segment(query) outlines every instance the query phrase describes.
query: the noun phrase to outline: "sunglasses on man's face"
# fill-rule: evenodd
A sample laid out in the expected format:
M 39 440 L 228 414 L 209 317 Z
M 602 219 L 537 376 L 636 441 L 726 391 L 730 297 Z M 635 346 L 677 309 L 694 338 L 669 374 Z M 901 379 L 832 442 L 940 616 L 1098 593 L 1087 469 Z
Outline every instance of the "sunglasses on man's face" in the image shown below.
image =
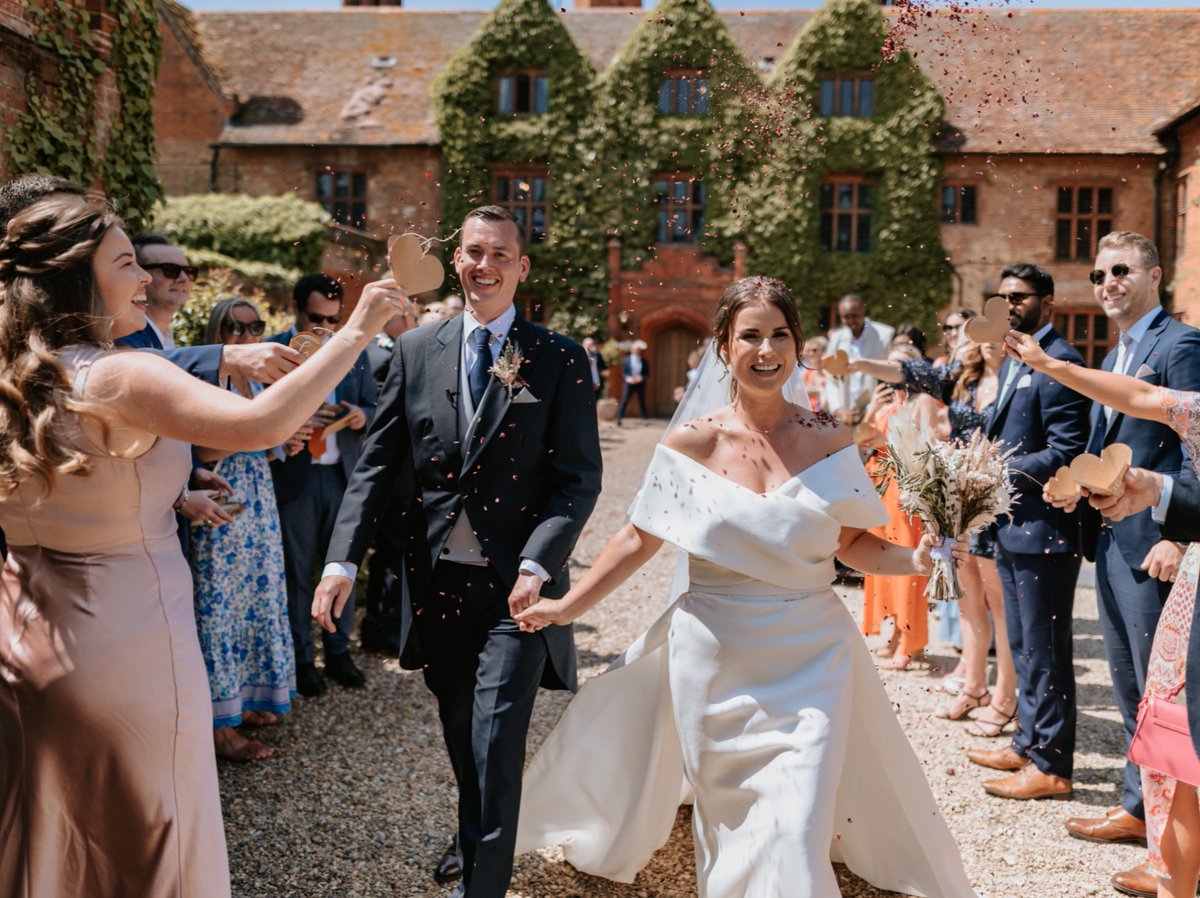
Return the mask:
M 221 327 L 233 337 L 240 337 L 247 333 L 257 337 L 262 335 L 265 330 L 265 322 L 261 320 L 254 320 L 256 321 L 246 323 L 234 321 L 224 321 Z
M 1037 298 L 1041 295 L 1033 292 L 1022 292 L 1018 291 L 1006 294 L 1000 293 L 992 295 L 989 299 L 1001 299 L 1011 304 L 1020 304 L 1031 298 Z
M 194 266 L 171 263 L 147 263 L 140 266 L 145 270 L 159 270 L 168 279 L 172 281 L 177 280 L 181 273 L 185 273 L 189 280 L 195 281 L 199 270 Z
M 317 325 L 327 324 L 334 325 L 340 323 L 341 319 L 340 313 L 331 315 L 322 315 L 311 313 L 306 310 L 304 314 L 310 323 Z
M 1111 267 L 1110 272 L 1114 279 L 1120 280 L 1125 278 L 1134 270 L 1127 263 L 1117 263 Z M 1106 279 L 1108 273 L 1101 269 L 1095 269 L 1089 273 L 1088 277 L 1092 284 L 1098 286 L 1103 285 Z

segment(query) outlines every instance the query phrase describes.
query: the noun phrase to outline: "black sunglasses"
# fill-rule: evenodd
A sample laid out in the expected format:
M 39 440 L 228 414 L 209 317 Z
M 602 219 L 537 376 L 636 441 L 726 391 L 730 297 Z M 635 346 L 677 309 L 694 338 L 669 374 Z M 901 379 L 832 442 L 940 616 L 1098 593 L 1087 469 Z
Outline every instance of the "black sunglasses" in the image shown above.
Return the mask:
M 988 298 L 993 299 L 999 298 L 1011 304 L 1019 304 L 1030 298 L 1040 298 L 1041 294 L 1030 292 L 1018 292 L 1020 291 L 1007 294 L 997 293 Z
M 341 319 L 340 313 L 332 315 L 320 315 L 309 312 L 305 310 L 304 314 L 311 323 L 315 325 L 321 325 L 327 323 L 333 325 L 340 323 Z
M 189 279 L 195 281 L 199 270 L 194 266 L 188 265 L 181 265 L 173 263 L 147 263 L 140 266 L 145 270 L 160 270 L 166 278 L 173 281 L 179 278 L 180 273 L 186 273 Z
M 945 324 L 941 325 L 942 332 L 950 332 L 959 330 L 962 326 L 961 322 L 960 324 Z
M 244 323 L 230 320 L 227 320 L 222 323 L 222 328 L 227 331 L 234 337 L 240 337 L 247 333 L 257 337 L 262 335 L 265 331 L 266 326 L 264 320 L 257 320 L 248 323 Z
M 1126 277 L 1134 270 L 1127 263 L 1115 263 L 1110 270 L 1111 274 L 1115 279 L 1120 280 Z M 1101 269 L 1095 269 L 1089 273 L 1088 277 L 1090 282 L 1094 285 L 1099 286 L 1104 284 L 1108 273 Z

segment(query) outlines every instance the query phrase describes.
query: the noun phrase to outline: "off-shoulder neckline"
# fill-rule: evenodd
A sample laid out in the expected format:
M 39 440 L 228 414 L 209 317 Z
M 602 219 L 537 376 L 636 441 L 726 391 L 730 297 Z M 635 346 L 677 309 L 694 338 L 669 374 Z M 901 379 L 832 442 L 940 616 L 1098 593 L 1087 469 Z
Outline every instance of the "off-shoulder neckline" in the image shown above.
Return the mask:
M 664 444 L 659 444 L 659 448 L 679 457 L 700 468 L 714 477 L 744 491 L 760 497 L 766 497 L 775 495 L 794 482 L 801 479 L 809 472 L 828 461 L 839 456 L 849 450 L 857 450 L 857 446 L 852 443 L 810 464 L 773 489 L 760 493 L 743 484 L 716 472 L 697 460 L 683 453 Z

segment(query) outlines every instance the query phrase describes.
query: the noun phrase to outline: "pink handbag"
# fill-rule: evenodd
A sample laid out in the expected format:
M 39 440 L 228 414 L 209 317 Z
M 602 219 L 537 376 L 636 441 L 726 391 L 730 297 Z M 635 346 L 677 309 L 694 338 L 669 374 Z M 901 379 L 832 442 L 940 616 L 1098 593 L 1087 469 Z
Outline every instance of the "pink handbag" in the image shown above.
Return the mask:
M 1140 703 L 1136 729 L 1128 751 L 1128 758 L 1140 767 L 1159 772 L 1188 784 L 1200 786 L 1200 760 L 1191 739 L 1186 706 L 1170 700 L 1182 689 L 1182 684 L 1166 698 L 1147 697 Z

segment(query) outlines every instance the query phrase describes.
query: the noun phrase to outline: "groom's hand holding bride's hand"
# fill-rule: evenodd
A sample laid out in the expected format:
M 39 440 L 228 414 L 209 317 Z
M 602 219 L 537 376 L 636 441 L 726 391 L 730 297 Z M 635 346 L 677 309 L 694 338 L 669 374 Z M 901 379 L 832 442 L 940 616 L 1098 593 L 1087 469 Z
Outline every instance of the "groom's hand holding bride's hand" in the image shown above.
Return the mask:
M 322 628 L 331 633 L 335 631 L 334 619 L 340 618 L 346 604 L 352 593 L 354 584 L 348 577 L 337 575 L 330 575 L 322 578 L 314 592 L 311 615 Z
M 508 604 L 511 616 L 516 620 L 520 613 L 538 604 L 540 596 L 540 589 L 543 582 L 540 577 L 530 572 L 521 572 L 518 576 L 508 599 Z
M 547 626 L 564 624 L 569 622 L 562 612 L 562 600 L 542 598 L 533 605 L 514 615 L 514 619 L 523 632 L 535 632 Z

